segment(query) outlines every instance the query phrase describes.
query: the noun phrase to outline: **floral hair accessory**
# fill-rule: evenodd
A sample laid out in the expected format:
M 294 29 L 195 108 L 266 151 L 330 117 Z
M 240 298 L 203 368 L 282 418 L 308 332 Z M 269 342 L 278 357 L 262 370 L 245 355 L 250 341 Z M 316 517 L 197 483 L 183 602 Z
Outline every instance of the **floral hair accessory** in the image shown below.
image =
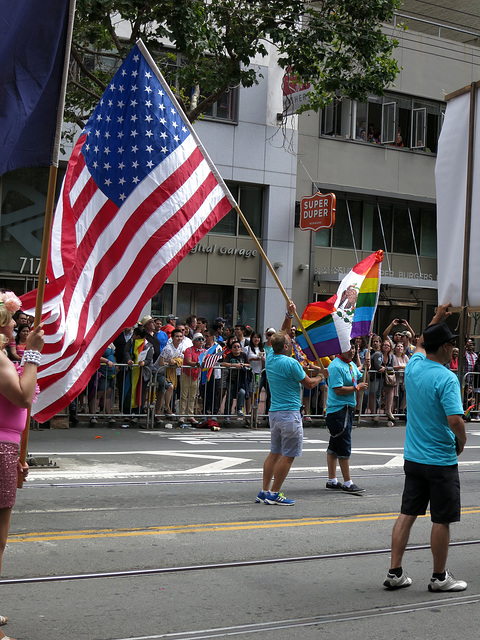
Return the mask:
M 4 292 L 0 292 L 0 305 L 5 305 L 9 313 L 13 314 L 20 309 L 22 304 L 19 298 L 11 291 L 6 291 Z

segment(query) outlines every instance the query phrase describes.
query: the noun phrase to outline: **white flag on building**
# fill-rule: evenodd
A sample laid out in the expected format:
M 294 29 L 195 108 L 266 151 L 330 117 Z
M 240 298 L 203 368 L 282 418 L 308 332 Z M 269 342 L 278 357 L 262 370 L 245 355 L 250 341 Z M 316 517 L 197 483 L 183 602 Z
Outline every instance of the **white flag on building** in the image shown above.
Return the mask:
M 439 141 L 435 173 L 437 205 L 437 227 L 438 303 L 443 304 L 449 302 L 455 307 L 460 307 L 462 303 L 461 297 L 463 277 L 464 244 L 466 211 L 470 105 L 470 91 L 448 100 L 445 118 Z M 471 307 L 480 306 L 480 115 L 479 92 L 477 88 L 476 99 L 476 119 L 474 137 L 472 205 L 472 217 L 469 238 L 470 252 L 468 270 L 468 282 L 467 305 Z

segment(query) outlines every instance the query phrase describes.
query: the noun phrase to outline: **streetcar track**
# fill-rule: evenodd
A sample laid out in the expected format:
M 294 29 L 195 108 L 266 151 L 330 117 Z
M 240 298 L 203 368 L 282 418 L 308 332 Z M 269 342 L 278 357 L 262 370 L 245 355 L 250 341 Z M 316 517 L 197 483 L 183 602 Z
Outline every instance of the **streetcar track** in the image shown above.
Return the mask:
M 393 615 L 411 614 L 416 612 L 428 610 L 433 608 L 438 609 L 449 607 L 476 604 L 480 603 L 480 594 L 465 596 L 452 596 L 445 598 L 402 605 L 393 605 L 368 609 L 331 614 L 276 621 L 261 622 L 193 631 L 175 632 L 155 635 L 131 636 L 127 638 L 118 638 L 113 640 L 159 640 L 163 639 L 190 640 L 205 640 L 230 636 L 257 633 L 264 633 L 268 631 L 278 631 L 284 629 L 317 626 L 328 624 L 357 621 Z
M 102 480 L 90 482 L 54 482 L 36 483 L 34 477 L 34 470 L 32 470 L 31 482 L 27 486 L 28 489 L 63 488 L 76 488 L 81 487 L 88 488 L 92 487 L 139 486 L 176 485 L 207 484 L 232 484 L 243 483 L 262 482 L 262 476 L 247 477 L 229 477 L 224 475 L 217 478 L 210 478 L 196 477 L 189 479 L 136 480 L 126 481 L 128 480 L 106 481 Z M 403 468 L 398 471 L 390 471 L 383 473 L 359 473 L 362 467 L 350 467 L 356 471 L 356 477 L 366 479 L 373 478 L 400 477 L 404 478 L 404 473 Z M 326 477 L 326 474 L 320 474 L 304 476 L 296 475 L 296 469 L 291 469 L 288 477 L 289 481 L 319 480 L 324 481 Z M 459 475 L 480 473 L 480 469 L 463 469 L 459 467 Z M 252 472 L 245 470 L 243 473 L 247 474 Z
M 0 580 L 0 585 L 9 585 L 86 580 L 105 578 L 132 577 L 159 574 L 181 573 L 186 572 L 244 568 L 248 567 L 318 561 L 390 554 L 391 548 L 361 550 L 346 552 L 340 552 L 303 556 L 238 561 L 234 562 L 155 568 L 79 574 L 69 574 L 53 576 L 44 576 L 4 579 Z M 450 542 L 450 547 L 459 547 L 476 545 L 480 544 L 480 540 L 467 540 L 467 541 Z M 430 550 L 430 544 L 407 546 L 406 552 Z M 170 636 L 146 636 L 153 638 Z

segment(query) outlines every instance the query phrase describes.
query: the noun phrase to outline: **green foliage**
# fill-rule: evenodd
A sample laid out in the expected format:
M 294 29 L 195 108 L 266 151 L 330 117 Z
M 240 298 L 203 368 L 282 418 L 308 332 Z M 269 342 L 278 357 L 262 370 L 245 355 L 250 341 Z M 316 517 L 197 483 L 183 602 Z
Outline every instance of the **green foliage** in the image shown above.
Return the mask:
M 311 82 L 314 88 L 303 110 L 318 110 L 332 101 L 337 91 L 350 98 L 364 100 L 368 92 L 381 96 L 385 87 L 394 80 L 399 70 L 391 55 L 397 43 L 382 32 L 381 23 L 390 22 L 400 0 L 328 0 L 303 2 L 299 0 L 77 0 L 70 80 L 67 94 L 66 119 L 83 126 L 113 74 L 140 36 L 144 41 L 170 85 L 176 92 L 191 122 L 200 117 L 229 87 L 238 85 L 249 87 L 258 82 L 260 71 L 250 62 L 256 57 L 267 55 L 268 47 L 274 45 L 281 68 L 292 68 L 299 79 Z M 166 42 L 173 44 L 177 53 L 167 52 Z

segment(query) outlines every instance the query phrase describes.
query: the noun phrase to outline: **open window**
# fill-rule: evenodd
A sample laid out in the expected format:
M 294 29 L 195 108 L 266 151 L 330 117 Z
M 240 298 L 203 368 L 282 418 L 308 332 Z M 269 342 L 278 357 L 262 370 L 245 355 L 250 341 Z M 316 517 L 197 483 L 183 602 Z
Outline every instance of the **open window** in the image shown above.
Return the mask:
M 418 108 L 412 110 L 413 120 L 412 133 L 411 148 L 416 149 L 422 149 L 425 147 L 426 135 L 427 113 L 426 108 Z
M 382 104 L 382 117 L 381 140 L 381 144 L 393 144 L 396 140 L 396 134 L 397 130 L 396 125 L 396 102 L 390 102 Z

